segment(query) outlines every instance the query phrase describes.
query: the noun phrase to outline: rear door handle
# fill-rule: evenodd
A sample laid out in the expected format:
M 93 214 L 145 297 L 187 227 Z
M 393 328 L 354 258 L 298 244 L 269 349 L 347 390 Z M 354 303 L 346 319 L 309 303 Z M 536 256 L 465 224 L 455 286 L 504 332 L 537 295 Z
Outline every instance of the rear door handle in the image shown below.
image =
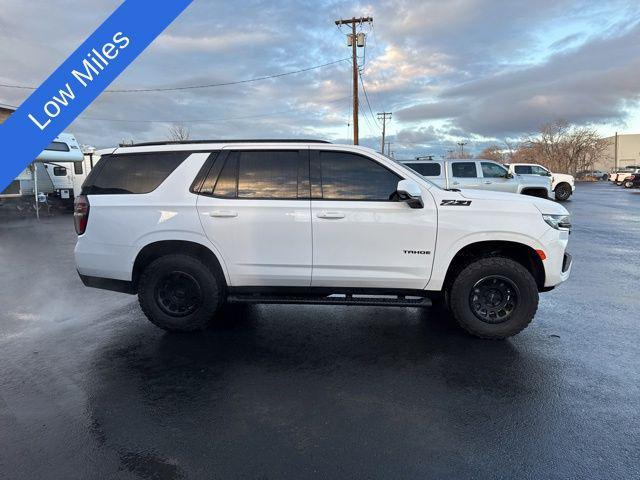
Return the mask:
M 333 211 L 322 211 L 317 214 L 318 219 L 319 218 L 328 219 L 340 219 L 345 218 L 345 214 L 343 212 Z
M 492 184 L 492 182 L 490 181 L 486 181 L 483 183 L 488 184 Z
M 209 217 L 228 218 L 237 217 L 238 213 L 233 211 L 217 210 L 209 212 Z

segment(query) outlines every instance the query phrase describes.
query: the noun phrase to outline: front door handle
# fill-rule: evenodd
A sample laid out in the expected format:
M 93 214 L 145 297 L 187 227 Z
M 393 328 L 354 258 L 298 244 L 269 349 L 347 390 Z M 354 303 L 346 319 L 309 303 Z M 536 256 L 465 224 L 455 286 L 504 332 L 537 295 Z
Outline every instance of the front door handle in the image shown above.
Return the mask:
M 328 219 L 340 219 L 345 218 L 345 214 L 343 212 L 333 211 L 322 211 L 317 214 L 318 219 L 319 218 Z
M 228 218 L 237 217 L 238 213 L 233 211 L 217 210 L 209 212 L 209 217 Z
M 483 183 L 488 184 L 492 184 L 492 182 L 490 181 L 486 181 Z

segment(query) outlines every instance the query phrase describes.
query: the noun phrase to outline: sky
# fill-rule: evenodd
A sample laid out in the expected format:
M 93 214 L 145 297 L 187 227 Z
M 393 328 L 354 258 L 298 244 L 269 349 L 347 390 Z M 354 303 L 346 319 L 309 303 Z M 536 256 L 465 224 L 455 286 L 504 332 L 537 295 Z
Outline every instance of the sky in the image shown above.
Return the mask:
M 372 15 L 374 23 L 360 27 L 366 38 L 366 47 L 358 49 L 364 95 L 360 85 L 360 144 L 379 149 L 382 130 L 376 112 L 392 112 L 386 135 L 396 158 L 443 154 L 465 141 L 467 151 L 478 152 L 488 145 L 515 141 L 556 119 L 593 127 L 606 137 L 614 132 L 640 133 L 640 1 L 533 0 L 529 1 L 449 0 L 399 0 L 366 2 L 285 0 L 229 2 L 197 0 L 111 85 L 110 89 L 165 88 L 240 81 L 327 65 L 296 74 L 232 85 L 164 92 L 104 93 L 67 129 L 82 143 L 106 148 L 125 141 L 167 140 L 171 125 L 181 124 L 189 128 L 192 139 L 227 138 L 320 138 L 341 143 L 352 143 L 351 51 L 346 42 L 347 29 L 335 26 L 335 19 Z M 121 3 L 117 1 L 0 0 L 0 84 L 38 86 Z M 0 86 L 0 104 L 18 105 L 30 94 L 29 90 Z

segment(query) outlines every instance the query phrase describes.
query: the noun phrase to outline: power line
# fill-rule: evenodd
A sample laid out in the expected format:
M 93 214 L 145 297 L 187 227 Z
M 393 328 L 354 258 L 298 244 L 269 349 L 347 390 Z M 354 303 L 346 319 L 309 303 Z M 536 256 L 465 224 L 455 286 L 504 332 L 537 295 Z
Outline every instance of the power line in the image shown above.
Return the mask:
M 293 71 L 241 80 L 228 82 L 193 85 L 178 87 L 162 87 L 148 88 L 126 89 L 113 89 L 103 91 L 106 93 L 135 93 L 154 92 L 177 91 L 217 87 L 235 85 L 248 83 L 287 76 L 314 70 L 350 60 L 350 58 L 344 58 L 342 59 Z M 30 90 L 35 90 L 36 87 L 21 85 L 0 83 L 0 87 Z
M 375 116 L 371 107 L 368 95 L 362 76 L 362 75 L 359 71 L 359 76 L 362 87 L 365 97 L 368 108 L 372 118 L 373 118 L 379 130 L 381 128 Z
M 266 113 L 235 117 L 211 119 L 166 119 L 158 120 L 136 119 L 130 119 L 108 118 L 81 115 L 78 120 L 104 121 L 109 122 L 132 123 L 167 124 L 168 123 L 201 123 L 205 124 L 210 123 L 218 123 L 227 121 L 276 116 L 282 114 L 289 113 L 295 111 L 301 111 L 301 108 L 293 108 L 285 110 Z M 327 104 L 340 102 L 352 98 L 347 96 L 325 102 Z M 16 106 L 0 103 L 2 105 L 12 108 L 19 108 Z

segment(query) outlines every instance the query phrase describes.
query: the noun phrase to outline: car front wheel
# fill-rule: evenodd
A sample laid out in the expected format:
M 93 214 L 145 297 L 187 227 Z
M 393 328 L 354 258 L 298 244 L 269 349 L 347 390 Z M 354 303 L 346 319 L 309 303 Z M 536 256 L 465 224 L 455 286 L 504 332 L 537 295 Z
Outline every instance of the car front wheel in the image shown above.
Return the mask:
M 450 306 L 454 317 L 461 327 L 470 333 L 481 338 L 502 339 L 519 333 L 531 322 L 537 310 L 539 297 L 536 281 L 530 272 L 518 262 L 505 257 L 490 257 L 477 260 L 465 267 L 453 282 L 450 289 Z
M 627 181 L 624 183 L 624 187 L 627 188 L 632 188 L 633 186 L 633 182 L 631 181 Z
M 570 185 L 565 183 L 561 183 L 563 184 L 558 185 L 555 190 L 555 199 L 559 201 L 563 201 L 567 200 L 571 196 L 572 190 Z
M 163 256 L 153 261 L 143 272 L 138 285 L 138 297 L 142 310 L 150 321 L 159 327 L 171 331 L 191 331 L 205 329 L 223 303 L 223 282 L 203 262 L 192 256 L 175 254 Z

